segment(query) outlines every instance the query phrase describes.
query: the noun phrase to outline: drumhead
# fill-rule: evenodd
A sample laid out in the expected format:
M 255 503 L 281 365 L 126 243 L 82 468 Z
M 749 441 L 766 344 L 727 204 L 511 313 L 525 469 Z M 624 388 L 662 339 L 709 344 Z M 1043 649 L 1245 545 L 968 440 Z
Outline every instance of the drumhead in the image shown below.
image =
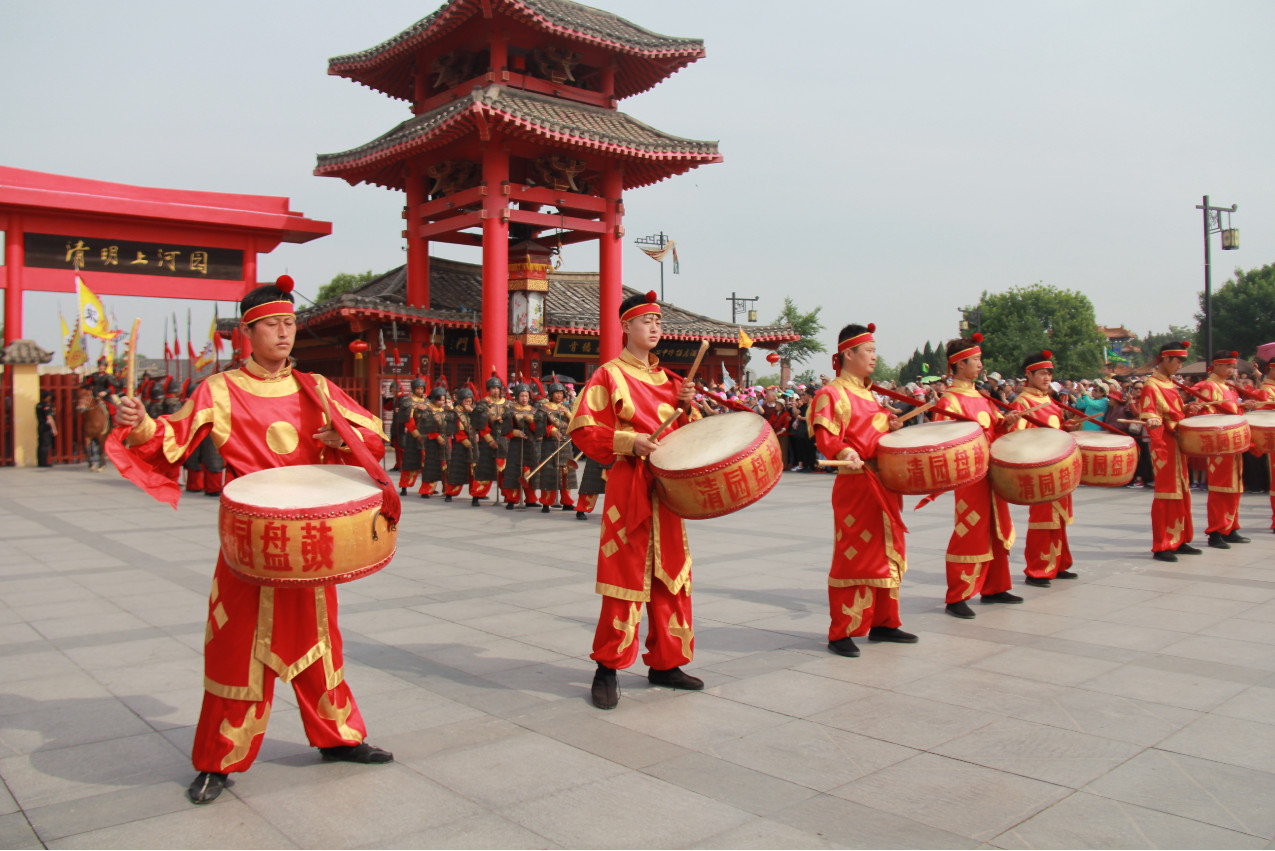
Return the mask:
M 299 465 L 267 469 L 239 477 L 226 484 L 221 493 L 226 499 L 244 505 L 281 509 L 303 509 L 343 504 L 381 494 L 380 490 L 361 467 L 341 465 Z
M 1213 429 L 1232 428 L 1245 423 L 1246 419 L 1243 415 L 1221 414 L 1211 414 L 1184 418 L 1178 424 L 1178 428 L 1195 429 Z
M 1275 427 L 1275 410 L 1254 410 L 1243 415 L 1252 427 L 1269 429 Z
M 1101 449 L 1123 449 L 1134 445 L 1135 441 L 1131 436 L 1107 432 L 1079 431 L 1072 434 L 1073 438 L 1082 448 L 1089 447 Z
M 895 449 L 905 449 L 926 446 L 935 446 L 967 439 L 973 435 L 982 432 L 982 428 L 976 423 L 961 421 L 938 421 L 909 426 L 882 436 L 878 446 Z
M 712 416 L 696 421 L 660 438 L 660 446 L 649 456 L 651 465 L 662 470 L 673 471 L 694 469 L 723 461 L 746 449 L 755 442 L 767 426 L 765 419 L 757 414 L 749 412 L 734 412 Z
M 999 438 L 992 443 L 990 454 L 993 459 L 1012 464 L 1035 463 L 1063 458 L 1075 449 L 1076 442 L 1072 435 L 1057 429 L 1039 428 L 1032 428 L 1010 433 Z

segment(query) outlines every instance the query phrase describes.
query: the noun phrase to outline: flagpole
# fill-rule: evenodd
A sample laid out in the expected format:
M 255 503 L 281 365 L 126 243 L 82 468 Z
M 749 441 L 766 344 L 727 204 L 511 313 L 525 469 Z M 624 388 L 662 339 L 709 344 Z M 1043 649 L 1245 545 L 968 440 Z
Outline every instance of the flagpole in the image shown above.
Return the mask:
M 194 366 L 192 328 L 191 310 L 188 306 L 187 326 L 188 324 L 187 349 L 189 358 L 188 365 L 188 379 L 193 385 L 194 373 Z

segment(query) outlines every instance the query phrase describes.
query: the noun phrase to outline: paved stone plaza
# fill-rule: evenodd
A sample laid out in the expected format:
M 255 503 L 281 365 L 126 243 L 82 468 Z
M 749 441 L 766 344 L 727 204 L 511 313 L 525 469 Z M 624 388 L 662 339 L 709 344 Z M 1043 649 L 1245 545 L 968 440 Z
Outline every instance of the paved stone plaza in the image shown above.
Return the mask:
M 694 561 L 697 658 L 690 670 L 708 683 L 701 694 L 649 688 L 642 667 L 621 675 L 621 706 L 605 714 L 588 703 L 598 521 L 407 497 L 397 559 L 386 570 L 341 589 L 347 675 L 376 744 L 395 752 L 392 766 L 325 764 L 306 744 L 289 688 L 280 686 L 261 758 L 211 807 L 186 802 L 190 744 L 200 702 L 206 598 L 216 551 L 216 501 L 196 494 L 175 514 L 111 472 L 93 475 L 80 468 L 0 471 L 0 848 L 155 847 L 1275 847 L 1275 542 L 1266 495 L 1243 497 L 1244 522 L 1254 543 L 1165 565 L 1149 559 L 1149 490 L 1079 491 L 1071 540 L 1081 578 L 1046 589 L 1021 587 L 1023 606 L 980 606 L 972 623 L 944 615 L 942 554 L 951 526 L 951 496 L 907 517 L 910 565 L 902 596 L 904 627 L 921 635 L 918 646 L 864 644 L 860 659 L 842 659 L 827 652 L 825 579 L 830 550 L 829 475 L 788 474 L 764 503 L 727 518 L 688 524 Z M 1020 560 L 1027 512 L 1015 508 Z

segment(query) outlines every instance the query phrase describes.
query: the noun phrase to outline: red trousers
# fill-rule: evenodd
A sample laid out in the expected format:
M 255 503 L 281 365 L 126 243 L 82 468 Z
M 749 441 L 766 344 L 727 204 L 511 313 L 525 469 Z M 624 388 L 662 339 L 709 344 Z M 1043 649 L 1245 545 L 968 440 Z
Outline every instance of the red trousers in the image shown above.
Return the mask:
M 642 661 L 653 669 L 666 670 L 689 663 L 693 659 L 694 643 L 690 597 L 685 587 L 676 595 L 671 594 L 661 580 L 651 582 L 651 598 L 648 604 L 646 650 Z M 609 668 L 618 669 L 628 668 L 635 663 L 638 650 L 638 630 L 644 603 L 603 596 L 601 611 L 590 658 Z
M 250 768 L 260 749 L 270 714 L 276 674 L 270 668 L 265 667 L 261 701 L 231 700 L 205 692 L 192 750 L 192 761 L 196 771 L 221 773 L 242 772 Z M 359 744 L 366 737 L 366 727 L 346 681 L 330 690 L 326 689 L 325 665 L 315 662 L 291 680 L 308 741 L 313 747 L 330 747 Z
M 1068 543 L 1066 524 L 1071 516 L 1071 495 L 1058 502 L 1032 504 L 1029 511 L 1029 525 L 1025 543 L 1025 575 L 1032 578 L 1052 579 L 1061 571 L 1068 570 L 1073 563 Z
M 598 494 L 578 494 L 575 506 L 577 510 L 586 514 L 590 514 L 596 505 Z M 1275 496 L 1272 500 L 1273 507 L 1275 507 Z
M 1208 458 L 1208 464 L 1207 533 L 1218 532 L 1224 536 L 1240 530 L 1239 517 L 1240 498 L 1242 490 L 1241 472 L 1242 458 L 1238 453 L 1224 456 Z
M 889 588 L 860 585 L 841 587 L 829 586 L 828 590 L 831 616 L 828 638 L 830 642 L 847 637 L 865 636 L 873 626 L 895 628 L 901 626 L 898 603 L 898 588 Z
M 521 496 L 527 504 L 535 504 L 537 500 L 535 488 L 531 486 L 528 476 L 531 467 L 523 467 L 522 472 L 523 479 L 518 479 L 514 474 L 507 470 L 502 473 L 501 480 L 501 493 L 506 503 L 518 504 Z
M 1183 543 L 1188 543 L 1194 538 L 1194 532 L 1189 493 L 1184 493 L 1181 499 L 1163 499 L 1156 497 L 1153 501 L 1151 512 L 1153 540 L 1153 552 L 1174 550 Z

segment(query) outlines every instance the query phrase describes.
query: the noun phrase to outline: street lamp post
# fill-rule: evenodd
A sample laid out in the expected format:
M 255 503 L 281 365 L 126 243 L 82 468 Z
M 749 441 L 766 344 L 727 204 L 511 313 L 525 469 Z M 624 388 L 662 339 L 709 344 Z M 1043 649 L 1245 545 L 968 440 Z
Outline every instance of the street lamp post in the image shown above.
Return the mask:
M 1215 233 L 1222 233 L 1222 250 L 1235 250 L 1239 248 L 1239 230 L 1230 226 L 1230 214 L 1238 210 L 1237 204 L 1229 208 L 1209 206 L 1209 196 L 1205 195 L 1202 204 L 1195 207 L 1203 211 L 1205 290 L 1204 311 L 1206 336 L 1204 358 L 1207 364 L 1214 350 L 1213 345 L 1211 300 L 1211 251 L 1210 234 Z M 1222 227 L 1222 213 L 1226 214 L 1226 228 Z
M 977 332 L 981 334 L 981 306 L 977 306 L 972 308 L 967 307 L 963 308 L 957 308 L 962 317 L 958 327 L 961 335 L 966 336 L 970 330 L 972 317 Z
M 671 239 L 661 231 L 657 234 L 635 239 L 635 244 L 639 246 L 651 246 L 642 249 L 660 264 L 660 301 L 664 300 L 664 260 L 666 249 Z
M 734 291 L 728 299 L 731 303 L 732 317 L 731 323 L 736 325 L 738 312 L 747 310 L 747 318 L 750 323 L 755 323 L 757 319 L 757 313 L 756 309 L 748 306 L 759 301 L 759 297 L 748 298 L 738 297 Z M 743 362 L 743 348 L 738 348 L 737 353 L 737 369 L 741 385 L 744 379 Z

